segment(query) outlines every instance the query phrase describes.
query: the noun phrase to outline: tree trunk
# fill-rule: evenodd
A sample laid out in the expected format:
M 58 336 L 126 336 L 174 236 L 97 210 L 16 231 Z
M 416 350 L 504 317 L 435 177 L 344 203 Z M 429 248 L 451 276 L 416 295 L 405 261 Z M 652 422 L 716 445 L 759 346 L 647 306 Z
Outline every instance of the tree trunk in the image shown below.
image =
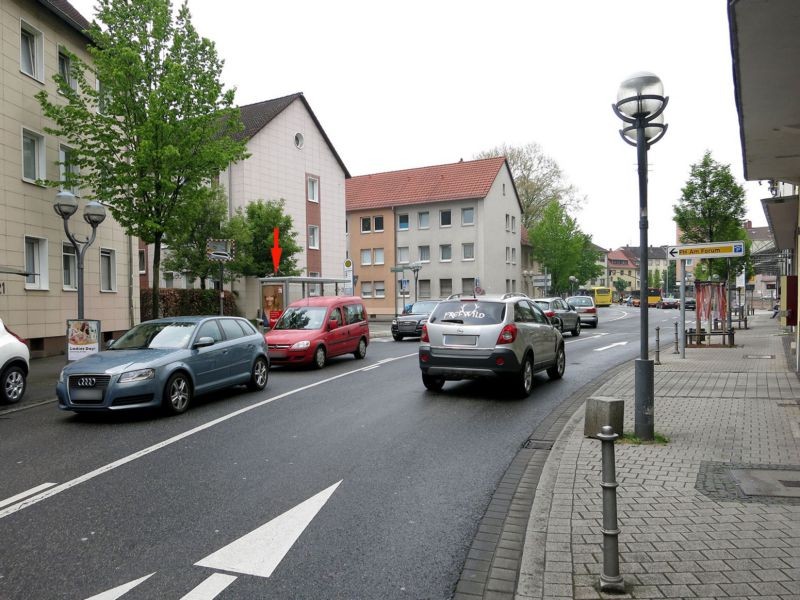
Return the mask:
M 160 317 L 159 312 L 159 300 L 160 270 L 162 233 L 157 233 L 154 240 L 153 261 L 152 283 L 151 287 L 152 291 L 152 318 L 155 319 Z

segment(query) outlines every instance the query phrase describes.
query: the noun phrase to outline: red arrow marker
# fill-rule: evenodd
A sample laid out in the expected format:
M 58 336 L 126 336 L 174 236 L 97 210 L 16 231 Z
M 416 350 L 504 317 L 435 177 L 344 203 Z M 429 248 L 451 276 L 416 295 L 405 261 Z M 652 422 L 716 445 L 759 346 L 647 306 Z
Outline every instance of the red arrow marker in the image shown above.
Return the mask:
M 274 273 L 277 274 L 278 268 L 280 261 L 282 250 L 279 244 L 279 228 L 275 227 L 273 231 L 274 243 L 273 247 L 271 250 L 274 268 Z

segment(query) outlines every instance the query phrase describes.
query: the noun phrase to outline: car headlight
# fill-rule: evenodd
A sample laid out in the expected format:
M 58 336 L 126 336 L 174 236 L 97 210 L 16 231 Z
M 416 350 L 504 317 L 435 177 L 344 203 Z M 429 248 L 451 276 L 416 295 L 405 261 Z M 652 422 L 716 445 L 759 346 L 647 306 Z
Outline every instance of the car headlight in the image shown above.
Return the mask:
M 395 319 L 393 319 L 391 323 L 393 325 L 397 325 L 397 320 Z
M 64 369 L 62 369 L 58 377 L 58 383 L 62 383 L 66 380 L 65 379 Z
M 295 343 L 295 344 L 292 345 L 291 350 L 304 350 L 309 348 L 310 346 L 310 342 L 306 340 Z
M 142 381 L 154 378 L 155 374 L 155 370 L 151 368 L 143 369 L 127 372 L 120 375 L 119 383 Z
M 424 318 L 419 321 L 419 326 L 421 326 L 425 325 L 428 321 L 428 319 L 426 318 Z

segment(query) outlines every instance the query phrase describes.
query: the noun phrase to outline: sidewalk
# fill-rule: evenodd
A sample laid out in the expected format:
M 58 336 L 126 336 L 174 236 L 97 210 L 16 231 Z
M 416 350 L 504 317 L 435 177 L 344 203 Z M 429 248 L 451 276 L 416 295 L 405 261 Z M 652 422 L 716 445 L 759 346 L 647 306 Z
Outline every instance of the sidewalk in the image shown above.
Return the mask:
M 600 441 L 583 437 L 583 405 L 572 415 L 553 446 L 541 470 L 523 540 L 515 594 L 511 593 L 498 556 L 490 560 L 480 594 L 456 593 L 457 598 L 515 598 L 519 600 L 569 598 L 800 598 L 800 381 L 785 357 L 784 338 L 769 311 L 760 311 L 749 320 L 750 330 L 736 330 L 736 348 L 687 349 L 684 361 L 670 343 L 661 347 L 660 364 L 655 366 L 655 430 L 670 440 L 664 445 L 615 444 L 620 570 L 626 589 L 624 594 L 599 593 L 599 578 L 603 569 Z M 633 432 L 634 382 L 632 363 L 605 382 L 591 394 L 625 399 L 625 432 Z

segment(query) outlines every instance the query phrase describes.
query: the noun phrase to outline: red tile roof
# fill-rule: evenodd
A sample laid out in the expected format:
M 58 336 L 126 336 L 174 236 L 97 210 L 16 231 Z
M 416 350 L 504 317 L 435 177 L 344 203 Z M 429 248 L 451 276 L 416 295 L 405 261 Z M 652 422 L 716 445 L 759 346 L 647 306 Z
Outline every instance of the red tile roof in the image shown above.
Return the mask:
M 353 177 L 346 181 L 346 210 L 357 210 L 392 206 L 467 199 L 480 199 L 485 198 L 505 161 L 504 156 L 479 160 L 469 161 Z

